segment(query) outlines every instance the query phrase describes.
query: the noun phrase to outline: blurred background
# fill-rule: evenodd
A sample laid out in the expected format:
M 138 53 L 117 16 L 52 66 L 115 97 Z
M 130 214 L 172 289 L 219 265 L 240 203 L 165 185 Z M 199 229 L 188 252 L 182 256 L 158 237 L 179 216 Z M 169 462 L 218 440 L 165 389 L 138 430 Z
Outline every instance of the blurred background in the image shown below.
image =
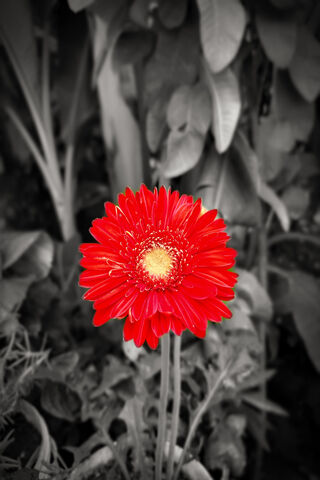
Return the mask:
M 79 243 L 92 240 L 88 232 L 92 219 L 104 215 L 104 201 L 117 201 L 117 194 L 129 186 L 136 191 L 143 182 L 151 188 L 162 184 L 201 199 L 207 209 L 217 208 L 226 221 L 232 238 L 229 244 L 239 251 L 236 270 L 240 275 L 231 319 L 220 326 L 211 325 L 205 340 L 196 340 L 184 334 L 182 357 L 183 364 L 182 407 L 179 442 L 182 446 L 190 419 L 227 352 L 236 349 L 239 358 L 227 385 L 200 426 L 191 452 L 213 479 L 320 479 L 320 308 L 320 191 L 320 124 L 319 120 L 320 66 L 320 2 L 314 0 L 12 0 L 0 3 L 0 461 L 0 478 L 16 479 L 122 478 L 117 462 L 111 462 L 104 448 L 117 448 L 137 480 L 140 466 L 133 461 L 137 442 L 138 426 L 132 423 L 133 398 L 138 398 L 143 432 L 154 442 L 156 398 L 159 386 L 159 353 L 123 344 L 121 323 L 114 321 L 99 329 L 92 328 L 92 309 L 82 301 L 78 283 Z M 153 459 L 146 445 L 145 458 Z

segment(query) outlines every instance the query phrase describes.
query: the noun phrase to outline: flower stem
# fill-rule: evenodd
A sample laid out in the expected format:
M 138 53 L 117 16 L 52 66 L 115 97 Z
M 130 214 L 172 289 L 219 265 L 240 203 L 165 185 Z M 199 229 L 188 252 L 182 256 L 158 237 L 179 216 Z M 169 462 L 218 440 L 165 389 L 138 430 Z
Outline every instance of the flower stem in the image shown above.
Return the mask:
M 174 475 L 173 480 L 178 480 L 180 473 L 182 467 L 184 462 L 185 457 L 191 443 L 194 434 L 202 418 L 213 398 L 215 394 L 218 390 L 226 377 L 233 362 L 233 360 L 230 360 L 225 367 L 221 372 L 212 388 L 203 402 L 193 420 L 191 425 L 180 457 L 179 462 Z
M 178 429 L 180 408 L 181 392 L 181 375 L 180 362 L 181 340 L 181 336 L 174 336 L 174 388 L 173 411 L 172 415 L 171 436 L 170 441 L 168 463 L 167 476 L 167 480 L 171 480 L 173 473 L 174 459 L 175 445 L 176 447 Z
M 168 333 L 162 337 L 161 348 L 161 376 L 160 399 L 160 403 L 158 423 L 157 440 L 156 453 L 155 476 L 155 480 L 161 480 L 162 476 L 162 468 L 164 449 L 167 419 L 166 417 L 169 385 L 169 377 L 170 355 L 170 337 Z

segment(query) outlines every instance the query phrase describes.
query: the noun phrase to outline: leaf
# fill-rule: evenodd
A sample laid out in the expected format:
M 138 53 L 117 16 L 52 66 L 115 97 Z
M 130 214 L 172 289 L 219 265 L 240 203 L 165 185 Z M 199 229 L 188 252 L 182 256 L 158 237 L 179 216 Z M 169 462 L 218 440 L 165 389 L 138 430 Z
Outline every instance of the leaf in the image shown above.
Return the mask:
M 243 381 L 239 389 L 240 390 L 247 390 L 259 387 L 260 385 L 264 384 L 272 378 L 273 378 L 276 372 L 275 370 L 266 370 L 264 371 L 254 372 L 251 376 Z
M 320 352 L 319 348 L 320 342 L 320 314 L 319 305 L 320 289 L 319 284 L 316 279 L 304 272 L 296 270 L 290 273 L 290 293 L 288 299 L 297 329 L 304 343 L 310 359 L 319 373 L 320 371 Z
M 206 443 L 205 448 L 204 463 L 210 470 L 221 469 L 223 467 L 232 473 L 232 478 L 242 476 L 246 465 L 246 455 L 244 445 L 242 440 L 228 425 L 221 423 L 209 437 Z
M 236 287 L 236 291 L 239 296 L 247 301 L 249 307 L 249 311 L 252 316 L 256 317 L 261 320 L 266 321 L 270 321 L 273 313 L 272 303 L 268 294 L 266 290 L 262 286 L 259 282 L 255 275 L 248 271 L 241 269 L 237 269 L 239 276 L 238 281 Z
M 188 4 L 187 0 L 175 0 L 173 3 L 172 0 L 161 0 L 159 5 L 158 12 L 159 18 L 161 22 L 166 28 L 171 29 L 179 27 L 183 22 L 185 18 L 187 10 L 187 6 Z
M 259 193 L 259 195 L 263 201 L 269 205 L 273 210 L 277 216 L 282 227 L 284 231 L 289 231 L 290 227 L 290 219 L 289 214 L 285 205 L 278 195 L 265 183 L 261 182 Z
M 167 143 L 167 153 L 165 162 L 163 166 L 163 174 L 169 178 L 175 177 L 183 174 L 195 167 L 200 159 L 203 149 L 205 141 L 205 137 L 210 124 L 210 99 L 207 91 L 205 85 L 199 83 L 192 87 L 184 85 L 176 89 L 169 102 L 167 113 L 167 120 L 170 128 L 172 129 L 169 135 Z
M 128 185 L 134 190 L 138 190 L 143 180 L 142 151 L 140 133 L 139 127 L 132 113 L 121 94 L 119 74 L 115 72 L 112 66 L 112 48 L 111 48 L 99 71 L 97 82 L 100 107 L 102 120 L 103 134 L 104 141 L 111 158 L 113 175 L 113 186 L 114 196 L 116 192 L 123 191 Z M 106 47 L 106 31 L 108 26 L 106 22 L 99 17 L 95 15 L 95 29 L 93 38 L 96 69 L 102 54 Z
M 171 129 L 179 129 L 187 124 L 188 111 L 190 107 L 191 86 L 187 85 L 181 85 L 175 90 L 170 99 L 167 110 L 167 123 Z
M 38 231 L 34 242 L 33 243 L 14 265 L 14 272 L 22 276 L 33 274 L 36 282 L 47 277 L 51 269 L 54 255 L 54 245 L 50 236 L 45 232 Z
M 211 101 L 209 93 L 205 84 L 197 83 L 191 91 L 188 122 L 189 126 L 203 135 L 206 135 L 210 125 L 211 121 Z
M 5 322 L 9 321 L 16 324 L 15 319 L 11 314 L 17 311 L 25 299 L 28 290 L 30 286 L 34 280 L 34 276 L 30 275 L 30 276 L 22 278 L 16 277 L 18 278 L 13 277 L 8 279 L 4 278 L 0 279 L 0 289 L 1 293 L 0 304 L 0 324 L 2 332 L 7 330 L 7 327 L 3 325 Z
M 211 119 L 210 97 L 205 85 L 201 83 L 197 83 L 195 86 L 191 87 L 187 85 L 183 85 L 177 88 L 171 98 L 168 106 L 167 115 L 167 121 L 169 126 L 172 130 L 184 127 L 197 131 L 204 136 L 207 133 Z
M 249 333 L 256 335 L 257 332 L 249 315 L 250 312 L 245 311 L 245 310 L 240 308 L 238 303 L 230 305 L 230 308 L 232 312 L 232 316 L 230 319 L 226 319 L 222 324 L 223 329 L 231 333 L 238 333 L 238 330 L 243 330 Z
M 69 7 L 73 12 L 77 13 L 82 10 L 93 4 L 95 0 L 67 0 L 68 2 Z
M 160 92 L 159 97 L 155 101 L 147 113 L 146 122 L 146 134 L 148 145 L 151 151 L 156 152 L 160 149 L 161 143 L 165 136 L 167 130 L 166 119 L 166 113 L 168 101 L 168 96 L 166 92 Z
M 153 49 L 155 42 L 155 36 L 152 31 L 144 30 L 139 30 L 135 31 L 125 30 L 118 38 L 113 53 L 113 63 L 116 68 L 129 63 L 134 64 L 148 56 Z
M 35 105 L 39 108 L 40 104 L 39 91 L 39 80 L 38 59 L 31 8 L 31 2 L 27 1 L 13 0 L 9 2 L 0 2 L 0 36 L 20 82 L 28 91 Z
M 266 398 L 263 398 L 260 393 L 243 393 L 241 396 L 243 401 L 256 408 L 260 410 L 282 416 L 288 416 L 288 412 L 282 408 L 282 407 Z
M 302 218 L 306 211 L 309 205 L 310 201 L 310 192 L 306 189 L 296 185 L 289 185 L 282 195 L 282 200 L 286 206 L 291 219 L 298 220 Z
M 199 132 L 192 130 L 187 130 L 182 132 L 174 130 L 170 132 L 167 145 L 167 157 L 163 166 L 163 173 L 167 178 L 171 178 L 179 176 L 185 173 L 194 167 L 200 159 L 203 150 L 205 139 Z
M 223 157 L 212 148 L 204 158 L 201 164 L 200 174 L 196 189 L 196 195 L 201 197 L 206 208 L 211 209 L 217 208 L 221 210 L 223 216 L 227 222 L 239 225 L 255 225 L 259 224 L 261 215 L 260 204 L 251 171 L 250 159 L 246 157 L 242 158 L 235 150 L 231 149 L 227 156 Z M 248 160 L 249 165 L 245 164 Z
M 92 393 L 91 397 L 95 398 L 99 396 L 118 384 L 124 380 L 128 380 L 133 374 L 132 369 L 126 365 L 122 363 L 115 357 L 111 356 L 109 360 L 109 364 L 105 366 L 104 365 L 101 382 L 97 389 Z
M 37 240 L 39 235 L 39 231 L 25 232 L 16 232 L 4 231 L 0 233 L 0 248 L 2 260 L 2 266 L 3 270 L 12 266 L 32 245 Z
M 278 68 L 287 68 L 295 52 L 297 32 L 297 27 L 294 19 L 287 15 L 282 15 L 276 11 L 273 14 L 268 11 L 263 11 L 256 16 L 256 24 L 260 39 L 267 56 Z
M 58 111 L 62 129 L 61 133 L 63 140 L 69 143 L 73 143 L 75 135 L 79 126 L 87 120 L 93 112 L 94 108 L 93 96 L 90 81 L 90 68 L 88 28 L 85 15 L 75 15 L 68 8 L 58 9 L 57 27 L 58 54 L 57 71 L 55 82 L 56 93 L 58 96 L 58 102 L 59 106 Z
M 244 133 L 240 130 L 238 130 L 235 135 L 234 142 L 234 146 L 241 158 L 243 162 L 246 165 L 251 181 L 257 192 L 261 184 L 260 183 L 261 179 L 260 179 L 258 158 L 255 151 L 251 147 L 247 138 Z
M 52 450 L 52 445 L 56 447 L 56 446 L 53 440 L 50 436 L 47 425 L 44 419 L 36 408 L 28 402 L 20 398 L 18 407 L 20 411 L 25 417 L 30 424 L 40 433 L 41 439 L 41 443 L 37 455 L 37 460 L 35 463 L 34 468 L 37 470 L 43 469 L 43 465 L 46 464 L 50 465 L 50 461 Z M 40 478 L 44 478 L 42 475 Z
M 261 178 L 267 182 L 268 182 L 276 178 L 288 160 L 288 156 L 284 152 L 292 149 L 293 146 L 292 131 L 289 127 L 289 145 L 288 142 L 288 136 L 284 135 L 284 131 L 277 121 L 274 115 L 270 115 L 267 117 L 262 118 L 257 128 L 257 154 L 259 161 Z M 279 128 L 280 133 L 277 132 Z
M 301 26 L 298 33 L 297 47 L 293 58 L 289 67 L 289 71 L 293 82 L 297 89 L 307 101 L 312 102 L 316 99 L 320 92 L 320 44 L 309 30 L 305 26 Z
M 209 65 L 212 72 L 217 73 L 225 69 L 232 61 L 236 55 L 241 44 L 246 24 L 246 14 L 244 9 L 239 0 L 197 0 L 200 16 L 200 35 L 205 57 Z
M 53 416 L 57 418 L 73 422 L 78 418 L 81 407 L 81 402 L 77 394 L 68 388 L 65 384 L 48 381 L 45 385 L 41 392 L 41 404 L 42 408 Z
M 199 59 L 197 32 L 194 23 L 187 23 L 177 31 L 163 31 L 159 32 L 155 51 L 145 68 L 145 76 L 144 80 L 145 88 L 145 102 L 150 108 L 153 104 L 160 94 L 164 92 L 170 95 L 174 88 L 183 84 L 192 84 L 196 77 L 198 69 Z
M 79 361 L 79 353 L 75 351 L 71 351 L 59 355 L 54 357 L 51 361 L 51 366 L 55 374 L 60 373 L 62 381 L 66 381 L 67 376 L 73 372 L 77 365 Z
M 303 99 L 294 87 L 290 78 L 287 72 L 276 71 L 274 82 L 274 94 L 272 107 L 277 121 L 274 125 L 273 135 L 270 141 L 276 146 L 280 146 L 275 144 L 275 137 L 274 133 L 279 129 L 279 124 L 281 123 L 287 126 L 289 138 L 288 148 L 281 150 L 286 151 L 290 151 L 297 141 L 306 142 L 310 136 L 314 123 L 314 105 L 307 102 Z M 281 139 L 284 135 L 283 129 L 278 134 L 277 138 L 283 143 Z
M 122 342 L 122 349 L 125 355 L 131 362 L 136 362 L 142 354 L 143 355 L 145 351 L 142 349 L 138 347 L 136 347 L 133 340 L 129 340 L 131 341 Z
M 150 1 L 148 0 L 134 0 L 130 8 L 130 19 L 135 23 L 140 26 L 144 28 L 146 28 L 150 27 Z
M 237 78 L 231 69 L 227 69 L 218 74 L 212 74 L 207 71 L 206 77 L 212 100 L 213 118 L 212 132 L 215 138 L 216 149 L 220 153 L 224 152 L 230 147 L 240 115 L 241 107 L 241 103 L 239 87 Z

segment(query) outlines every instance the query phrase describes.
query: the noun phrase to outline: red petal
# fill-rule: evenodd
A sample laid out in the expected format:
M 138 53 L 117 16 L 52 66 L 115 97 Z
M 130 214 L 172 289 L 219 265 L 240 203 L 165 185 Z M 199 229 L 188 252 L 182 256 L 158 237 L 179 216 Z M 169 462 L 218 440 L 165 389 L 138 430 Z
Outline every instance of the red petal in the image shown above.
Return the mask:
M 134 342 L 137 347 L 141 347 L 146 339 L 147 334 L 149 325 L 149 320 L 145 319 L 143 319 L 133 324 L 134 328 L 133 333 L 133 338 Z
M 122 299 L 117 301 L 117 302 L 113 307 L 110 313 L 113 317 L 118 318 L 122 318 L 128 315 L 129 310 L 132 306 L 133 304 L 139 296 L 139 292 L 136 290 L 133 294 L 127 297 L 122 298 Z
M 158 345 L 159 341 L 159 339 L 153 332 L 151 328 L 149 328 L 146 336 L 146 340 L 148 344 L 151 349 L 156 349 Z
M 83 287 L 89 287 L 94 286 L 101 283 L 104 280 L 110 278 L 109 273 L 102 272 L 95 270 L 86 270 L 81 273 L 79 279 L 79 285 Z
M 158 312 L 150 318 L 151 323 L 151 327 L 154 333 L 157 337 L 160 337 L 168 332 L 170 328 L 171 322 L 171 316 L 169 315 L 163 314 Z
M 122 277 L 110 278 L 101 282 L 91 288 L 84 294 L 83 298 L 87 300 L 94 301 L 100 298 L 104 300 L 112 297 L 119 292 L 123 292 L 127 285 L 126 281 L 126 277 Z
M 109 321 L 112 317 L 111 315 L 110 317 L 110 308 L 103 308 L 105 309 L 100 309 L 96 311 L 94 315 L 93 322 L 94 326 L 98 327 L 104 324 Z
M 171 329 L 176 335 L 180 336 L 181 334 L 186 328 L 185 324 L 179 318 L 175 316 L 172 316 L 171 319 Z
M 134 321 L 138 321 L 146 317 L 144 308 L 145 302 L 148 296 L 148 292 L 140 292 L 132 308 L 131 313 L 134 320 Z

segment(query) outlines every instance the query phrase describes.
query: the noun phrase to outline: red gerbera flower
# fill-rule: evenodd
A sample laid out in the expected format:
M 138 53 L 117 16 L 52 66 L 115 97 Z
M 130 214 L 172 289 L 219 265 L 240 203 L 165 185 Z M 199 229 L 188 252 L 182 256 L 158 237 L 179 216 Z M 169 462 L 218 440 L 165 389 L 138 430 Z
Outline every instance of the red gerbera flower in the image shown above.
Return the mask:
M 95 219 L 92 224 L 91 233 L 98 243 L 85 243 L 80 246 L 80 251 L 84 254 L 80 264 L 87 269 L 80 276 L 80 285 L 89 289 L 83 297 L 94 302 L 95 313 L 93 322 L 95 326 L 101 326 L 112 318 L 126 318 L 124 326 L 124 340 L 132 339 L 139 348 L 146 340 L 151 348 L 156 348 L 160 337 L 171 330 L 179 336 L 183 330 L 188 329 L 198 337 L 205 337 L 208 320 L 219 323 L 223 317 L 230 319 L 231 313 L 224 302 L 234 297 L 233 287 L 236 281 L 237 274 L 228 270 L 235 264 L 236 250 L 225 246 L 229 238 L 225 231 L 225 222 L 221 219 L 216 219 L 217 210 L 206 211 L 201 205 L 201 199 L 194 202 L 192 197 L 161 188 L 152 192 L 144 184 L 135 195 L 129 187 L 118 199 L 118 207 L 108 201 L 105 205 L 106 217 Z

